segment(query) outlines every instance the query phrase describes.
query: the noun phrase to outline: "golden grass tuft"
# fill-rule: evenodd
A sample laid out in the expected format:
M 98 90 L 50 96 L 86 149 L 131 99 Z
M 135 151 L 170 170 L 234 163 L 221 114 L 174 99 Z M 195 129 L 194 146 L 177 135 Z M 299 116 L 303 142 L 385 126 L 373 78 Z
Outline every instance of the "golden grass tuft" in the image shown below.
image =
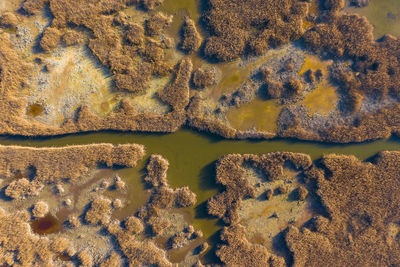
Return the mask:
M 6 12 L 0 16 L 0 27 L 14 29 L 18 24 L 18 20 L 16 16 L 12 13 L 10 12 Z
M 90 207 L 87 211 L 85 215 L 85 219 L 88 223 L 93 224 L 101 224 L 105 225 L 106 224 L 110 221 L 111 209 L 111 200 L 101 197 L 97 198 L 91 202 Z
M 42 37 L 40 41 L 40 45 L 43 50 L 47 52 L 48 52 L 56 47 L 60 41 L 61 33 L 58 29 L 52 27 L 48 27 L 44 32 Z
M 37 218 L 41 218 L 45 216 L 48 212 L 49 211 L 48 204 L 42 201 L 40 201 L 35 204 L 34 205 L 32 211 L 33 216 Z

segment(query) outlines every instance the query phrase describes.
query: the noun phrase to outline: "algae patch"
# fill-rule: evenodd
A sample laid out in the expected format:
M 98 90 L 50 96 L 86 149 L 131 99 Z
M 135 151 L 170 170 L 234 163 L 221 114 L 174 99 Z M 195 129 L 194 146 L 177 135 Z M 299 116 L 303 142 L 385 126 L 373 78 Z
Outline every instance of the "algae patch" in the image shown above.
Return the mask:
M 36 117 L 40 115 L 44 112 L 44 109 L 42 105 L 40 104 L 32 104 L 30 105 L 29 105 L 27 110 L 27 114 L 33 117 Z
M 303 101 L 303 102 L 308 109 L 310 114 L 318 113 L 324 115 L 328 115 L 336 106 L 338 98 L 335 87 L 325 80 L 319 83 L 316 89 L 308 94 Z
M 302 77 L 308 71 L 316 72 L 320 72 L 321 76 L 315 89 L 306 95 L 302 103 L 307 107 L 310 114 L 318 113 L 324 115 L 328 115 L 331 111 L 335 109 L 338 100 L 338 96 L 335 88 L 328 80 L 328 67 L 332 64 L 332 60 L 322 60 L 318 57 L 313 55 L 308 55 L 305 59 L 303 65 L 298 74 Z
M 277 129 L 276 122 L 281 111 L 284 106 L 278 105 L 277 100 L 272 100 L 264 101 L 260 99 L 256 99 L 251 102 L 247 104 L 244 104 L 238 108 L 232 108 L 228 113 L 227 117 L 230 124 L 235 128 L 244 131 L 254 129 L 266 132 L 275 133 Z

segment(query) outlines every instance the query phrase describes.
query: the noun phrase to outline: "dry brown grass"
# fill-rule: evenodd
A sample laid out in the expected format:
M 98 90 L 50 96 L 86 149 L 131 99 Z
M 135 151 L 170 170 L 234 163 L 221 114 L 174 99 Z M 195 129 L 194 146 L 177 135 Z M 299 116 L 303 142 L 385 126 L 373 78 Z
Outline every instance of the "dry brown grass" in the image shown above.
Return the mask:
M 192 53 L 197 52 L 200 47 L 202 42 L 202 38 L 198 32 L 194 21 L 188 17 L 185 17 L 184 23 L 182 27 L 181 34 L 181 38 L 182 38 L 181 42 L 179 46 L 181 50 L 187 54 L 191 54 Z
M 172 227 L 170 220 L 160 215 L 161 209 L 168 209 L 172 212 L 178 208 L 193 206 L 197 198 L 187 187 L 171 189 L 166 180 L 166 172 L 169 165 L 168 161 L 159 155 L 152 155 L 147 167 L 147 179 L 151 186 L 149 193 L 153 196 L 143 208 L 147 213 L 146 217 L 129 216 L 122 222 L 111 219 L 112 201 L 99 193 L 92 190 L 89 204 L 82 214 L 81 219 L 91 225 L 82 225 L 76 216 L 70 214 L 66 222 L 71 226 L 67 231 L 78 233 L 88 227 L 100 230 L 104 228 L 114 237 L 118 245 L 114 248 L 112 243 L 108 243 L 106 256 L 98 254 L 95 242 L 86 248 L 64 237 L 65 231 L 43 238 L 33 233 L 30 226 L 31 216 L 28 211 L 10 214 L 0 209 L 0 265 L 23 266 L 53 266 L 60 263 L 60 257 L 68 257 L 68 265 L 77 264 L 85 266 L 121 266 L 122 261 L 118 251 L 131 266 L 149 265 L 154 266 L 174 266 L 168 259 L 165 250 L 158 247 L 155 242 L 148 235 L 147 230 L 151 230 L 154 236 L 161 235 L 165 229 Z M 70 184 L 76 183 L 78 177 L 102 163 L 110 167 L 115 164 L 127 167 L 133 167 L 144 154 L 144 148 L 139 145 L 122 145 L 116 146 L 105 144 L 74 146 L 59 148 L 35 148 L 13 147 L 0 147 L 0 161 L 7 162 L 0 172 L 3 176 L 14 178 L 14 173 L 26 173 L 32 181 L 24 178 L 16 180 L 12 183 L 19 184 L 24 181 L 28 189 L 19 190 L 15 198 L 31 194 L 35 192 L 32 188 L 36 183 L 42 187 L 45 183 L 58 181 L 62 178 L 70 178 Z M 48 212 L 48 205 L 41 201 L 34 203 L 32 211 L 33 217 L 40 217 Z M 202 235 L 193 229 L 191 233 L 198 237 Z M 122 182 L 122 178 L 116 177 L 115 182 Z M 107 182 L 102 188 L 106 188 L 111 185 Z M 113 238 L 108 236 L 100 235 L 104 238 Z M 22 169 L 26 165 L 28 170 Z
M 153 187 L 158 187 L 163 185 L 167 185 L 167 171 L 169 166 L 169 162 L 160 155 L 151 155 L 149 162 L 146 167 L 147 171 L 147 175 L 144 179 L 147 183 Z
M 39 194 L 42 189 L 44 185 L 40 182 L 39 181 L 35 181 L 31 182 L 25 178 L 20 179 L 15 181 L 12 181 L 7 187 L 4 192 L 6 196 L 12 199 L 24 199 L 31 196 L 35 196 L 39 195 Z
M 196 202 L 196 195 L 188 187 L 184 187 L 173 189 L 170 187 L 166 179 L 166 174 L 170 163 L 160 155 L 152 155 L 147 166 L 147 173 L 145 180 L 151 187 L 151 196 L 149 201 L 146 206 L 142 209 L 140 217 L 150 219 L 159 209 L 180 208 L 193 206 Z
M 0 167 L 0 174 L 10 177 L 15 171 L 19 170 L 23 172 L 28 169 L 33 170 L 34 174 L 29 178 L 34 182 L 48 183 L 58 181 L 62 178 L 69 178 L 74 181 L 89 169 L 98 167 L 98 164 L 104 164 L 109 167 L 116 165 L 132 167 L 145 155 L 145 148 L 141 145 L 131 144 L 127 145 L 96 144 L 92 145 L 72 146 L 58 148 L 34 148 L 6 146 L 0 146 L 0 161 L 9 163 Z
M 32 215 L 37 218 L 41 218 L 45 216 L 48 212 L 48 204 L 46 202 L 40 201 L 33 206 L 32 213 Z
M 160 115 L 149 112 L 139 113 L 126 101 L 122 99 L 120 108 L 111 113 L 108 117 L 101 117 L 93 113 L 85 106 L 78 109 L 76 118 L 67 120 L 59 127 L 46 125 L 39 122 L 28 121 L 24 119 L 26 103 L 22 98 L 15 98 L 14 94 L 22 89 L 21 85 L 26 84 L 30 69 L 30 65 L 25 64 L 11 47 L 9 39 L 6 35 L 1 35 L 0 40 L 1 51 L 0 56 L 0 109 L 8 110 L 0 121 L 0 133 L 5 134 L 36 135 L 52 135 L 88 131 L 98 131 L 106 129 L 112 129 L 126 131 L 174 132 L 185 122 L 186 118 L 183 108 L 188 102 L 188 89 L 191 69 L 191 65 L 186 59 L 178 68 L 178 72 L 172 84 L 179 87 L 175 89 L 170 85 L 165 90 L 165 98 L 178 103 L 170 103 L 180 110 L 175 110 L 165 115 Z M 89 46 L 102 63 L 115 69 L 117 81 L 125 90 L 139 92 L 150 77 L 152 71 L 158 74 L 163 73 L 163 75 L 169 73 L 170 67 L 162 61 L 158 61 L 151 63 L 145 61 L 138 65 L 133 64 L 132 59 L 121 55 L 122 49 L 127 49 L 132 52 L 131 46 L 127 44 L 122 48 L 119 43 L 120 37 L 114 31 L 106 18 L 99 16 L 100 20 L 94 29 L 94 37 L 89 42 Z M 64 27 L 67 22 L 75 23 L 79 25 L 89 23 L 86 27 L 93 26 L 91 18 L 83 18 L 81 14 L 69 14 L 75 9 L 74 3 L 60 3 L 55 1 L 52 5 L 56 11 L 53 12 L 60 17 L 52 21 L 55 26 Z M 179 92 L 184 96 L 181 100 L 175 95 Z M 149 55 L 149 50 L 142 55 Z M 56 10 L 62 6 L 60 13 Z M 79 6 L 81 2 L 75 4 Z M 129 74 L 121 74 L 125 72 Z
M 90 204 L 90 206 L 85 215 L 85 219 L 88 223 L 93 224 L 101 224 L 105 225 L 110 221 L 111 209 L 111 200 L 110 200 L 106 198 L 101 197 L 94 199 Z
M 322 171 L 318 176 L 312 175 L 310 179 L 317 179 L 318 187 L 318 194 L 329 215 L 329 219 L 318 217 L 310 227 L 299 229 L 292 227 L 287 234 L 286 241 L 294 256 L 294 266 L 315 266 L 328 265 L 343 266 L 347 265 L 374 266 L 388 266 L 400 264 L 400 258 L 397 252 L 400 247 L 397 229 L 398 229 L 397 211 L 400 207 L 400 199 L 397 193 L 400 187 L 399 178 L 400 152 L 382 152 L 374 158 L 373 162 L 362 162 L 352 156 L 329 155 L 322 158 Z
M 145 21 L 145 31 L 146 35 L 150 36 L 154 36 L 159 35 L 172 23 L 172 17 L 160 12 L 157 12 L 156 14 L 149 19 Z
M 40 45 L 43 50 L 47 52 L 48 52 L 56 47 L 60 41 L 61 33 L 58 29 L 51 27 L 49 27 L 44 31 L 43 36 L 40 41 Z
M 125 39 L 133 45 L 140 45 L 143 43 L 144 39 L 144 30 L 142 26 L 135 23 L 132 23 L 128 25 L 126 30 L 125 33 Z
M 160 75 L 167 75 L 171 69 L 168 64 L 164 59 L 163 46 L 158 37 L 157 47 L 152 46 L 150 50 L 146 48 L 143 35 L 144 31 L 140 25 L 131 24 L 127 25 L 121 21 L 121 13 L 117 12 L 125 8 L 129 1 L 125 0 L 112 1 L 108 0 L 97 1 L 91 0 L 82 1 L 78 0 L 69 1 L 65 0 L 50 0 L 40 4 L 49 3 L 51 12 L 54 17 L 50 27 L 46 30 L 41 41 L 42 48 L 47 52 L 56 46 L 56 40 L 60 33 L 55 30 L 65 31 L 69 24 L 86 27 L 94 33 L 89 37 L 89 47 L 97 58 L 98 57 L 102 64 L 110 68 L 110 71 L 116 76 L 116 85 L 120 90 L 136 93 L 142 93 L 146 87 L 148 82 L 153 74 Z M 171 18 L 165 16 L 158 12 L 150 18 L 145 24 L 147 34 L 152 35 L 161 34 L 169 24 L 171 22 Z M 143 1 L 140 3 L 136 3 L 151 9 L 157 1 Z M 78 35 L 64 43 L 72 43 L 76 42 Z M 23 6 L 33 5 L 33 1 L 27 1 Z M 106 14 L 113 14 L 117 14 L 114 17 Z M 84 34 L 81 32 L 75 32 L 75 34 Z M 159 70 L 163 65 L 163 71 Z M 152 41 L 147 38 L 146 41 Z
M 118 266 L 122 266 L 122 260 L 120 256 L 115 252 L 112 252 L 108 258 L 103 261 L 100 265 L 100 267 Z
M 39 10 L 43 8 L 45 4 L 49 3 L 49 0 L 26 0 L 22 2 L 22 7 L 21 5 L 22 10 L 23 10 L 30 15 L 36 14 Z
M 189 103 L 189 85 L 191 74 L 193 68 L 193 64 L 189 58 L 184 58 L 179 64 L 176 72 L 176 76 L 173 82 L 159 93 L 160 98 L 167 103 L 172 106 L 174 110 L 183 110 Z
M 399 41 L 388 35 L 380 43 L 373 40 L 370 24 L 366 20 L 354 15 L 342 15 L 338 13 L 344 1 L 324 1 L 320 7 L 326 11 L 317 25 L 305 33 L 303 38 L 309 49 L 328 52 L 336 57 L 354 60 L 352 73 L 335 73 L 332 78 L 343 90 L 346 98 L 342 105 L 357 117 L 354 124 L 337 127 L 328 127 L 310 130 L 301 124 L 302 118 L 295 114 L 290 126 L 279 127 L 277 135 L 284 137 L 294 137 L 302 139 L 341 142 L 356 142 L 387 137 L 400 131 L 400 121 L 393 109 L 398 110 L 397 104 L 370 115 L 356 114 L 360 110 L 362 98 L 365 94 L 378 99 L 399 98 L 398 65 Z M 166 60 L 165 52 L 170 45 L 162 37 L 172 18 L 160 13 L 151 13 L 143 25 L 130 25 L 121 11 L 129 4 L 140 5 L 147 4 L 139 1 L 86 0 L 82 1 L 52 0 L 40 1 L 26 0 L 22 6 L 27 14 L 33 14 L 48 3 L 54 18 L 49 28 L 60 31 L 64 45 L 75 43 L 77 35 L 88 40 L 90 49 L 103 65 L 109 68 L 115 79 L 115 83 L 120 90 L 136 94 L 144 92 L 151 77 L 168 75 L 174 69 Z M 125 100 L 106 117 L 96 115 L 84 105 L 79 108 L 75 118 L 67 120 L 59 127 L 52 127 L 36 121 L 24 120 L 27 102 L 14 96 L 21 90 L 26 91 L 21 85 L 28 84 L 29 68 L 11 48 L 8 38 L 4 35 L 0 39 L 1 52 L 0 57 L 0 110 L 4 111 L 0 123 L 0 134 L 41 135 L 52 135 L 90 131 L 112 130 L 127 131 L 172 132 L 177 130 L 184 124 L 229 138 L 246 138 L 251 137 L 270 138 L 276 135 L 259 132 L 244 132 L 233 129 L 221 118 L 213 114 L 207 116 L 204 110 L 197 106 L 202 100 L 195 97 L 189 100 L 188 80 L 191 70 L 186 59 L 175 70 L 176 78 L 160 94 L 161 98 L 172 107 L 172 112 L 162 115 L 147 112 L 139 113 Z M 293 0 L 261 2 L 257 0 L 240 3 L 209 0 L 210 8 L 205 15 L 211 35 L 206 41 L 205 50 L 223 60 L 234 58 L 248 51 L 258 54 L 273 46 L 296 39 L 304 32 L 302 22 L 309 4 Z M 290 84 L 269 84 L 268 95 L 274 98 L 295 96 L 302 91 L 301 85 L 294 81 Z M 209 76 L 197 71 L 191 80 L 200 87 L 207 86 L 204 81 Z M 50 49 L 57 38 L 47 38 L 45 33 L 42 44 Z M 91 35 L 70 29 L 71 25 L 81 26 L 90 30 Z
M 55 256 L 50 247 L 50 242 L 48 238 L 39 236 L 32 234 L 29 224 L 30 214 L 26 211 L 8 214 L 1 208 L 0 213 L 0 265 L 5 266 L 51 266 L 53 257 Z
M 164 0 L 135 0 L 133 1 L 138 1 L 142 7 L 146 9 L 151 10 L 162 4 Z
M 228 266 L 236 267 L 243 266 L 251 266 L 264 267 L 268 266 L 273 267 L 282 267 L 286 266 L 284 259 L 276 256 L 269 252 L 264 246 L 250 243 L 245 237 L 245 228 L 240 225 L 229 227 L 225 227 L 221 235 L 221 239 L 224 243 L 216 253 L 219 258 Z
M 292 119 L 293 125 L 283 130 L 279 135 L 282 137 L 293 137 L 305 140 L 317 140 L 329 142 L 344 143 L 357 142 L 361 142 L 369 140 L 384 139 L 388 138 L 393 134 L 399 133 L 400 125 L 400 118 L 399 114 L 400 108 L 400 104 L 395 104 L 381 108 L 374 112 L 368 114 L 362 113 L 357 115 L 353 125 L 341 125 L 319 129 L 316 131 L 303 128 L 299 123 L 297 118 L 298 114 L 294 113 Z
M 125 229 L 133 234 L 137 234 L 141 233 L 144 229 L 144 227 L 141 221 L 137 218 L 133 216 L 131 216 L 126 219 L 125 219 L 124 223 Z
M 397 252 L 400 247 L 399 231 L 400 227 L 397 218 L 397 211 L 400 207 L 400 199 L 398 195 L 399 183 L 400 152 L 385 152 L 380 153 L 368 162 L 362 162 L 353 156 L 327 155 L 313 165 L 308 155 L 289 153 L 273 153 L 259 156 L 234 154 L 222 157 L 217 164 L 217 181 L 225 186 L 225 190 L 209 201 L 209 213 L 224 219 L 227 224 L 221 235 L 221 245 L 217 251 L 217 255 L 223 263 L 229 266 L 286 266 L 283 258 L 273 256 L 264 246 L 251 243 L 246 239 L 246 229 L 235 220 L 235 211 L 240 207 L 243 197 L 252 195 L 252 188 L 243 177 L 243 170 L 241 166 L 245 163 L 257 168 L 267 168 L 266 174 L 269 179 L 280 175 L 283 162 L 291 161 L 294 168 L 299 169 L 307 188 L 300 186 L 294 191 L 296 199 L 304 199 L 310 189 L 316 205 L 321 201 L 324 210 L 320 208 L 320 214 L 301 226 L 290 226 L 286 229 L 282 228 L 286 243 L 294 258 L 293 266 L 348 266 L 352 265 L 367 266 L 390 266 L 399 264 L 400 258 Z
M 120 247 L 122 252 L 129 262 L 130 266 L 139 266 L 144 265 L 149 266 L 174 266 L 167 258 L 165 250 L 158 248 L 152 240 L 141 237 L 135 237 L 143 233 L 144 229 L 149 229 L 151 234 L 155 236 L 160 236 L 171 224 L 170 220 L 161 216 L 160 210 L 165 209 L 178 208 L 192 206 L 195 204 L 196 196 L 186 187 L 175 189 L 171 189 L 166 180 L 166 173 L 169 166 L 168 161 L 159 155 L 151 155 L 150 160 L 146 167 L 147 173 L 145 180 L 149 185 L 151 196 L 149 201 L 139 212 L 137 217 L 131 216 L 126 219 L 123 224 L 124 228 L 121 227 L 119 221 L 114 221 L 107 225 L 108 232 L 114 236 Z
M 243 55 L 246 51 L 258 55 L 263 53 L 271 46 L 278 46 L 300 38 L 304 32 L 303 25 L 303 20 L 306 16 L 308 12 L 308 5 L 304 2 L 292 0 L 261 1 L 263 0 L 239 1 L 234 2 L 226 0 L 219 1 L 215 0 L 207 0 L 209 8 L 205 15 L 207 26 L 211 33 L 211 37 L 207 38 L 204 51 L 206 56 L 223 61 L 228 61 Z
M 69 30 L 65 32 L 61 38 L 62 43 L 66 46 L 72 46 L 82 44 L 84 41 L 83 37 L 78 33 L 74 31 L 70 30 Z
M 9 12 L 5 12 L 5 13 L 1 15 L 0 20 L 0 27 L 8 28 L 12 28 L 12 29 L 16 27 L 18 23 L 18 19 L 17 18 L 13 13 Z
M 81 265 L 89 267 L 93 266 L 93 261 L 92 257 L 88 251 L 89 250 L 85 249 L 78 253 L 77 257 Z
M 391 35 L 387 35 L 380 41 L 376 43 L 373 33 L 373 27 L 366 18 L 354 14 L 339 15 L 338 12 L 343 5 L 343 1 L 326 1 L 325 6 L 330 13 L 326 20 L 318 24 L 304 35 L 304 39 L 309 48 L 318 51 L 326 51 L 338 58 L 352 59 L 354 62 L 351 67 L 355 73 L 343 73 L 335 77 L 338 83 L 340 83 L 347 92 L 350 98 L 356 97 L 354 91 L 363 94 L 371 95 L 377 98 L 385 99 L 390 93 L 398 98 L 400 90 L 399 84 L 400 80 L 400 60 L 398 56 L 400 49 L 400 43 L 398 39 Z M 350 111 L 357 111 L 357 101 L 352 100 L 348 103 Z
M 193 72 L 192 78 L 192 82 L 195 87 L 195 88 L 202 89 L 206 87 L 211 86 L 216 84 L 216 72 L 215 68 L 209 69 L 205 69 L 199 68 Z

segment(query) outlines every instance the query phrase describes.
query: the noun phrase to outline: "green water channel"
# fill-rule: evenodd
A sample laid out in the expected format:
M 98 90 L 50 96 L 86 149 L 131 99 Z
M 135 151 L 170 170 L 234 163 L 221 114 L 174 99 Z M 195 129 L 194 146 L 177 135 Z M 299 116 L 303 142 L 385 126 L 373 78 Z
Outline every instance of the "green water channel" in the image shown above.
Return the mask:
M 130 200 L 134 202 L 137 200 L 137 205 L 132 205 L 131 209 L 139 207 L 144 200 L 144 185 L 142 179 L 144 174 L 143 170 L 150 154 L 160 154 L 169 160 L 168 181 L 172 187 L 189 186 L 191 190 L 197 194 L 198 201 L 195 208 L 191 208 L 186 210 L 191 218 L 193 225 L 204 232 L 205 237 L 211 237 L 220 227 L 215 219 L 206 217 L 205 202 L 219 191 L 215 181 L 215 161 L 223 155 L 231 153 L 250 153 L 259 154 L 278 151 L 285 151 L 305 153 L 316 159 L 330 153 L 355 155 L 360 159 L 364 160 L 383 150 L 400 150 L 400 140 L 394 138 L 358 144 L 327 144 L 323 143 L 276 139 L 270 140 L 227 140 L 214 136 L 200 133 L 186 129 L 182 129 L 175 133 L 169 134 L 143 134 L 106 132 L 63 136 L 59 137 L 45 138 L 0 137 L 0 144 L 37 147 L 44 147 L 102 143 L 122 144 L 131 143 L 143 144 L 146 148 L 147 155 L 136 168 L 122 170 L 122 175 L 128 180 L 130 191 Z M 133 214 L 135 210 L 128 211 Z

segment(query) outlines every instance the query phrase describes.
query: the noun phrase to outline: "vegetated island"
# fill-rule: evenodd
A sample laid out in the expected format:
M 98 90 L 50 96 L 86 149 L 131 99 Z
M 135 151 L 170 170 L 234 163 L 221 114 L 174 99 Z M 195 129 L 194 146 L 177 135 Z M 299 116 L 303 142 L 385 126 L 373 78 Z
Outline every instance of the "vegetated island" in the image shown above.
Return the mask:
M 397 216 L 399 201 L 396 193 L 399 188 L 399 152 L 381 152 L 366 162 L 362 162 L 353 156 L 327 155 L 313 163 L 307 155 L 279 152 L 263 155 L 226 155 L 217 162 L 217 182 L 221 183 L 226 189 L 208 201 L 208 212 L 222 219 L 226 225 L 221 234 L 222 245 L 215 252 L 226 266 L 314 266 L 330 265 L 335 266 L 352 265 L 375 266 L 387 266 L 399 264 L 400 260 L 397 251 L 399 247 L 399 226 Z
M 399 227 L 396 214 L 400 202 L 396 199 L 399 185 L 399 152 L 381 152 L 367 162 L 362 162 L 353 156 L 327 155 L 313 162 L 307 154 L 278 152 L 261 155 L 231 154 L 221 157 L 216 164 L 216 181 L 222 185 L 222 190 L 208 201 L 207 208 L 209 214 L 220 218 L 224 227 L 218 234 L 217 244 L 211 252 L 202 232 L 194 228 L 186 216 L 184 210 L 196 204 L 196 195 L 187 187 L 172 189 L 167 180 L 168 161 L 160 155 L 150 155 L 141 181 L 146 184 L 146 195 L 138 206 L 138 182 L 132 183 L 128 177 L 118 175 L 117 169 L 134 167 L 145 156 L 145 147 L 138 145 L 119 145 L 99 144 L 50 148 L 30 148 L 10 146 L 0 147 L 2 185 L 0 237 L 1 241 L 1 265 L 20 266 L 73 266 L 77 264 L 85 266 L 120 266 L 127 264 L 134 266 L 144 265 L 165 266 L 201 266 L 205 253 L 215 253 L 217 257 L 211 266 L 241 266 L 251 264 L 255 266 L 320 266 L 326 263 L 343 265 L 356 264 L 384 266 L 398 264 L 400 260 L 396 252 L 399 247 Z
M 345 143 L 385 138 L 399 133 L 399 39 L 388 34 L 376 42 L 372 33 L 373 27 L 364 16 L 343 13 L 344 0 L 299 1 L 257 0 L 235 2 L 207 0 L 202 4 L 201 23 L 186 15 L 182 20 L 180 33 L 173 32 L 179 17 L 162 12 L 162 1 L 93 0 L 77 1 L 55 0 L 27 0 L 11 4 L 8 12 L 2 12 L 0 42 L 2 50 L 0 61 L 0 84 L 4 114 L 0 120 L 2 134 L 34 136 L 109 130 L 148 132 L 173 132 L 185 126 L 218 134 L 227 138 L 257 138 L 292 137 L 301 139 Z M 243 77 L 230 77 L 227 70 L 233 66 L 237 72 L 248 73 Z
M 147 186 L 145 198 L 139 210 L 134 209 L 138 195 L 133 195 L 143 189 L 137 189 L 141 184 L 129 183 L 126 177 L 122 178 L 116 173 L 115 169 L 134 167 L 145 156 L 145 148 L 140 145 L 121 145 L 97 144 L 56 148 L 0 147 L 2 185 L 0 237 L 1 241 L 0 264 L 6 266 L 120 266 L 127 263 L 131 266 L 149 265 L 156 266 L 174 266 L 170 258 L 187 266 L 195 265 L 208 247 L 200 230 L 194 229 L 180 209 L 193 206 L 196 202 L 196 195 L 187 187 L 172 189 L 166 179 L 169 162 L 159 155 L 153 155 L 149 158 L 144 179 Z

